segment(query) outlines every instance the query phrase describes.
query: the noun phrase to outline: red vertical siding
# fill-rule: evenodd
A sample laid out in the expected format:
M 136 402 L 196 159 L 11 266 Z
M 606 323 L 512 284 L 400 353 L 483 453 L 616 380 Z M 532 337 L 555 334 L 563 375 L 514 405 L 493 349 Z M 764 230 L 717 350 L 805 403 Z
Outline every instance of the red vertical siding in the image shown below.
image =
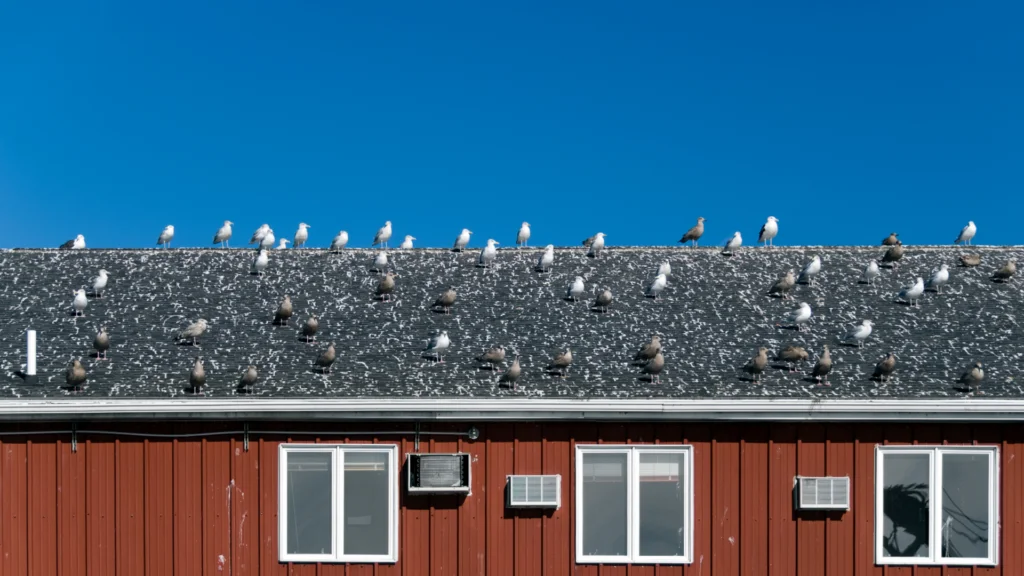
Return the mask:
M 825 574 L 829 576 L 849 574 L 855 563 L 854 557 L 855 547 L 855 512 L 852 505 L 851 510 L 845 513 L 828 513 L 825 519 L 825 533 L 826 545 L 825 549 L 826 569 Z M 839 424 L 828 427 L 828 436 L 826 440 L 825 475 L 830 476 L 855 478 L 854 459 L 853 429 L 849 425 Z
M 56 508 L 56 440 L 37 437 L 36 441 L 28 443 L 27 457 L 28 473 L 27 480 L 28 496 L 27 509 L 28 531 L 28 569 L 30 574 L 56 574 L 56 555 L 52 552 L 57 549 Z
M 740 510 L 739 482 L 743 472 L 740 468 L 739 453 L 739 435 L 735 429 L 726 429 L 718 436 L 721 440 L 712 440 L 712 474 L 714 479 L 712 487 L 712 508 L 714 516 L 712 539 L 713 562 L 716 573 L 739 574 L 739 555 L 740 549 L 738 539 L 740 532 Z
M 542 569 L 543 534 L 542 529 L 542 511 L 529 509 L 509 510 L 513 516 L 515 540 L 514 545 L 514 565 L 516 574 L 540 574 Z M 541 441 L 543 437 L 541 424 L 520 423 L 515 425 L 515 437 L 513 444 L 514 474 L 541 474 L 543 466 Z
M 854 442 L 854 474 L 851 478 L 851 489 L 853 497 L 851 509 L 855 525 L 854 532 L 854 564 L 856 576 L 879 576 L 883 574 L 883 568 L 875 564 L 874 544 L 875 506 L 874 500 L 875 486 L 875 456 L 876 446 L 882 443 L 884 437 L 879 426 L 870 424 L 856 426 L 856 436 Z
M 27 442 L 11 442 L 9 438 L 2 446 L 3 452 L 3 469 L 0 475 L 0 514 L 2 514 L 2 526 L 0 526 L 0 566 L 4 575 L 28 575 L 27 555 L 28 551 L 28 541 L 26 537 L 27 513 Z
M 767 427 L 754 427 L 740 444 L 740 469 L 741 498 L 739 511 L 744 515 L 740 524 L 740 564 L 741 573 L 752 576 L 768 575 L 768 545 L 769 541 L 768 526 L 768 487 L 763 471 L 767 470 L 768 449 L 767 440 Z
M 561 476 L 561 489 L 562 505 L 557 510 L 549 511 L 542 516 L 543 545 L 543 564 L 541 573 L 547 576 L 569 576 L 573 561 L 573 548 L 565 545 L 572 540 L 570 526 L 572 521 L 567 500 L 569 487 L 572 477 L 572 454 L 569 441 L 572 428 L 563 424 L 546 424 L 543 431 L 542 448 L 542 473 L 548 475 L 557 474 Z
M 797 573 L 802 576 L 818 576 L 825 573 L 825 525 L 827 518 L 826 513 L 817 511 L 813 512 L 803 511 L 797 514 Z M 812 424 L 805 427 L 797 439 L 797 476 L 825 476 L 825 430 L 823 425 Z
M 490 425 L 486 437 L 486 466 L 487 486 L 491 487 L 486 493 L 487 517 L 486 521 L 487 555 L 487 575 L 508 576 L 514 575 L 514 520 L 505 507 L 504 487 L 506 482 L 506 476 L 513 473 L 514 469 L 513 449 L 514 435 L 513 425 L 505 424 Z
M 87 518 L 86 529 L 88 573 L 92 576 L 101 576 L 114 574 L 116 569 L 115 518 L 115 501 L 116 489 L 115 466 L 115 446 L 113 442 L 102 439 L 98 441 L 87 441 L 87 467 L 86 488 Z
M 133 441 L 123 442 L 115 439 L 115 473 L 114 477 L 115 503 L 115 558 L 117 574 L 142 574 L 145 570 L 145 543 L 144 498 L 146 494 L 144 480 L 144 442 Z
M 769 544 L 769 573 L 773 576 L 789 576 L 797 573 L 796 550 L 797 535 L 795 514 L 793 508 L 792 492 L 794 478 L 797 472 L 797 455 L 796 450 L 797 434 L 796 427 L 791 425 L 772 426 L 769 447 L 768 479 L 769 499 L 769 519 L 772 538 Z
M 716 519 L 712 506 L 713 481 L 712 476 L 712 457 L 711 442 L 712 434 L 710 426 L 702 424 L 683 426 L 683 442 L 693 446 L 693 491 L 694 511 L 693 562 L 684 567 L 684 575 L 689 576 L 702 576 L 713 573 L 712 552 L 712 527 Z
M 144 513 L 145 519 L 144 544 L 145 569 L 148 576 L 173 576 L 175 562 L 173 476 L 173 444 L 168 440 L 146 440 L 144 447 L 145 456 L 144 477 L 145 489 Z
M 78 575 L 87 573 L 86 566 L 87 551 L 86 544 L 86 509 L 87 505 L 86 490 L 86 445 L 79 443 L 76 452 L 72 451 L 71 443 L 58 441 L 59 463 L 57 501 L 58 549 L 61 553 L 57 555 L 59 575 Z
M 174 514 L 175 576 L 197 576 L 202 574 L 202 535 L 203 525 L 202 490 L 203 486 L 202 463 L 202 443 L 197 441 L 184 441 L 174 440 L 173 445 L 173 490 Z

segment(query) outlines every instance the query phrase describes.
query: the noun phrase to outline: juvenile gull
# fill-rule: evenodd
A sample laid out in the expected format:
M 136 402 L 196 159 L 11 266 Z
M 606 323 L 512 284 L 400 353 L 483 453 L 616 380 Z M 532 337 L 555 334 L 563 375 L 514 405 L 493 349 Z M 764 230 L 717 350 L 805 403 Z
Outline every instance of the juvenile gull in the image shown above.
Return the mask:
M 894 270 L 898 262 L 903 258 L 905 251 L 901 242 L 897 240 L 897 244 L 889 248 L 882 257 L 881 262 L 889 264 Z
M 179 342 L 190 340 L 193 346 L 197 345 L 197 340 L 201 335 L 205 333 L 209 325 L 207 320 L 201 318 L 196 321 L 177 334 L 175 340 Z
M 305 223 L 300 223 L 296 232 L 294 236 L 293 244 L 293 248 L 300 248 L 307 242 L 309 234 L 308 235 L 308 230 L 311 226 Z
M 660 339 L 659 335 L 652 335 L 650 342 L 646 344 L 635 354 L 633 359 L 634 361 L 642 364 L 651 359 L 662 350 Z
M 643 374 L 650 375 L 652 383 L 660 383 L 660 375 L 664 368 L 665 363 L 663 355 L 659 351 L 654 357 L 643 365 L 641 372 Z
M 64 243 L 60 245 L 59 249 L 64 250 L 72 250 L 85 249 L 86 247 L 85 239 L 83 235 L 79 234 L 73 239 L 69 240 Z
M 457 237 L 453 244 L 452 252 L 461 252 L 465 249 L 469 242 L 472 233 L 469 229 L 464 228 Z
M 528 241 L 531 235 L 530 224 L 527 222 L 523 222 L 517 234 L 516 242 L 518 246 L 527 246 Z
M 276 240 L 273 229 L 268 229 L 268 230 L 261 240 L 259 242 L 259 247 L 265 249 L 272 249 Z
M 941 293 L 941 286 L 947 283 L 949 279 L 948 264 L 942 264 L 938 270 L 934 271 L 930 279 L 925 283 L 925 290 Z
M 287 325 L 289 320 L 293 314 L 293 306 L 291 301 L 289 295 L 285 294 L 276 311 L 273 323 L 275 325 Z
M 265 248 L 261 248 L 253 260 L 251 267 L 251 274 L 262 276 L 269 263 L 269 258 L 267 250 Z
M 477 267 L 490 267 L 496 256 L 496 250 L 495 246 L 499 243 L 492 239 L 488 239 L 486 246 L 482 249 L 478 259 Z
M 896 357 L 894 353 L 890 351 L 887 356 L 878 362 L 875 367 L 872 378 L 884 383 L 888 382 L 891 378 L 891 374 L 894 372 L 896 361 Z
M 903 287 L 898 295 L 898 299 L 906 301 L 912 306 L 918 302 L 925 290 L 925 284 L 922 277 L 918 277 L 913 285 Z
M 898 234 L 896 232 L 892 232 L 889 236 L 883 239 L 881 243 L 884 246 L 894 246 L 899 244 Z
M 860 325 L 855 327 L 846 333 L 843 339 L 844 342 L 853 342 L 859 347 L 863 347 L 865 341 L 872 333 L 873 322 L 870 320 L 864 320 Z
M 238 391 L 244 393 L 251 391 L 251 389 L 256 383 L 258 379 L 258 372 L 257 367 L 253 365 L 249 365 L 244 372 L 243 372 L 237 387 Z
M 329 249 L 333 252 L 337 252 L 343 250 L 346 246 L 349 240 L 349 236 L 346 230 L 342 230 L 333 238 Z
M 661 275 L 670 276 L 672 271 L 671 264 L 667 261 L 665 261 L 660 263 L 657 270 L 656 275 Z
M 776 361 L 786 362 L 789 373 L 795 372 L 795 368 L 798 363 L 806 362 L 810 356 L 804 347 L 793 345 L 789 345 L 778 352 L 775 358 Z
M 688 230 L 678 242 L 684 244 L 687 242 L 692 241 L 692 246 L 694 247 L 698 246 L 698 242 L 704 232 L 704 224 L 705 218 L 699 217 L 696 225 Z
M 813 278 L 821 271 L 821 260 L 819 255 L 815 255 L 813 259 L 808 262 L 803 268 L 797 279 L 797 283 L 811 285 L 813 284 Z
M 995 272 L 992 277 L 992 281 L 1003 283 L 1007 282 L 1016 274 L 1016 259 L 1011 257 L 1004 266 Z
M 275 248 L 275 249 L 280 250 L 286 249 L 287 245 L 290 241 L 284 238 L 279 239 L 279 243 Z
M 388 302 L 392 301 L 392 297 L 395 287 L 395 275 L 391 272 L 387 272 L 380 280 L 376 289 L 376 297 L 382 302 Z
M 392 226 L 391 221 L 386 221 L 384 226 L 378 230 L 371 245 L 372 246 L 377 246 L 379 245 L 386 249 L 388 241 L 392 235 Z
M 489 349 L 479 356 L 475 357 L 477 362 L 485 364 L 490 370 L 496 370 L 498 366 L 504 362 L 506 354 L 504 347 L 500 346 L 496 346 Z
M 958 383 L 963 384 L 975 390 L 976 394 L 985 394 L 980 391 L 980 386 L 985 376 L 981 362 L 975 362 L 972 368 L 962 374 L 958 380 Z
M 413 241 L 417 239 L 410 235 L 406 235 L 402 243 L 400 244 L 399 249 L 405 250 L 409 250 L 413 249 Z
M 229 241 L 232 235 L 232 231 L 233 221 L 225 220 L 223 224 L 214 235 L 212 243 L 215 244 L 221 244 L 223 248 L 228 248 Z
M 303 325 L 301 329 L 301 335 L 306 343 L 315 342 L 315 336 L 319 328 L 319 323 L 316 315 L 310 315 L 309 317 Z
M 102 293 L 105 289 L 108 283 L 109 278 L 109 274 L 105 269 L 101 269 L 93 280 L 93 295 L 97 298 L 102 298 Z
M 953 244 L 958 244 L 963 243 L 970 246 L 972 240 L 976 233 L 977 229 L 973 221 L 969 221 L 967 225 L 962 229 Z
M 778 220 L 773 216 L 769 216 L 766 222 L 760 230 L 758 241 L 759 243 L 763 243 L 767 246 L 772 245 L 774 237 L 776 237 L 778 230 Z
M 157 245 L 167 248 L 170 246 L 170 243 L 174 236 L 174 225 L 167 225 L 163 230 L 158 237 Z
M 199 393 L 205 384 L 206 382 L 206 376 L 203 364 L 202 356 L 197 356 L 189 375 L 189 382 L 191 390 L 194 394 Z
M 742 238 L 741 234 L 738 230 L 725 244 L 723 249 L 721 253 L 724 255 L 732 255 L 734 251 L 738 250 L 742 245 Z
M 768 349 L 764 347 L 759 347 L 756 354 L 743 366 L 743 371 L 750 375 L 755 384 L 760 382 L 761 376 L 765 369 L 768 361 L 767 356 Z
M 263 239 L 267 234 L 270 230 L 270 226 L 265 223 L 260 226 L 253 234 L 249 242 L 249 245 L 257 244 L 261 243 Z
M 513 363 L 500 378 L 499 382 L 508 384 L 514 392 L 517 388 L 517 382 L 521 374 L 521 369 L 518 355 L 516 355 Z
M 593 236 L 593 240 L 589 246 L 587 257 L 596 258 L 598 254 L 605 246 L 605 233 L 599 232 Z
M 612 292 L 608 289 L 605 289 L 598 294 L 592 306 L 592 308 L 600 310 L 606 313 L 613 300 Z
M 371 267 L 371 270 L 381 273 L 387 271 L 388 265 L 388 257 L 386 252 L 382 251 L 377 254 Z
M 584 293 L 585 287 L 583 279 L 581 276 L 577 276 L 571 284 L 567 287 L 565 300 L 578 301 L 580 296 Z
M 326 350 L 323 351 L 317 358 L 315 362 L 316 366 L 322 374 L 330 374 L 332 366 L 336 359 L 335 342 L 330 342 Z
M 96 352 L 96 356 L 97 360 L 107 360 L 107 352 L 110 347 L 110 339 L 105 327 L 101 327 L 97 334 L 95 336 L 93 342 L 93 347 Z
M 440 308 L 444 313 L 449 314 L 451 313 L 451 308 L 457 298 L 457 293 L 454 287 L 449 287 L 435 300 L 431 307 L 435 309 Z
M 968 254 L 960 256 L 960 260 L 961 266 L 966 267 L 974 267 L 980 265 L 981 261 L 981 257 L 980 254 Z
M 780 326 L 787 326 L 794 327 L 799 331 L 803 331 L 803 326 L 809 322 L 812 317 L 813 313 L 811 308 L 807 302 L 801 302 L 798 307 L 785 315 L 782 320 Z
M 444 354 L 449 348 L 451 343 L 447 331 L 441 331 L 440 333 L 429 339 L 425 348 L 423 349 L 424 355 L 434 355 L 439 363 L 444 363 Z
M 84 316 L 84 311 L 88 304 L 86 293 L 84 289 L 73 290 L 73 299 L 72 306 L 75 317 Z
M 539 257 L 535 269 L 538 272 L 546 272 L 550 271 L 554 258 L 554 246 L 550 244 L 545 247 L 543 252 Z
M 880 271 L 877 261 L 872 260 L 865 266 L 860 283 L 872 284 L 876 278 L 880 275 Z
M 796 279 L 794 269 L 790 268 L 784 276 L 776 281 L 769 289 L 768 295 L 773 296 L 779 296 L 783 298 L 789 298 L 790 294 L 796 283 Z
M 545 368 L 550 372 L 557 373 L 563 377 L 567 376 L 573 360 L 571 349 L 567 349 L 563 352 L 557 353 L 554 357 L 552 363 Z
M 658 274 L 654 280 L 646 287 L 645 292 L 646 297 L 657 299 L 659 294 L 664 290 L 667 285 L 667 279 L 665 274 Z
M 78 359 L 73 359 L 70 363 L 66 371 L 65 377 L 67 386 L 76 391 L 86 384 L 87 379 L 87 375 L 84 367 Z
M 833 364 L 831 359 L 828 345 L 824 345 L 822 353 L 812 370 L 812 376 L 820 386 L 823 378 L 826 386 L 831 386 L 828 382 L 828 376 L 832 369 Z

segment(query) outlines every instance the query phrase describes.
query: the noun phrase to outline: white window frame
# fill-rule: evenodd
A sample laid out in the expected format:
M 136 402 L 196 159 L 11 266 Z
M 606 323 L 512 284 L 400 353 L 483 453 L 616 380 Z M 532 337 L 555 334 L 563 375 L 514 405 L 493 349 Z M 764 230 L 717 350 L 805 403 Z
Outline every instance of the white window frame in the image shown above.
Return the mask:
M 317 563 L 396 563 L 398 558 L 399 509 L 398 478 L 400 473 L 398 463 L 398 447 L 394 444 L 301 444 L 281 443 L 279 447 L 278 519 L 279 523 L 279 562 Z M 388 453 L 389 477 L 389 513 L 391 524 L 389 532 L 388 553 L 383 555 L 343 554 L 345 523 L 338 520 L 343 517 L 344 473 L 344 454 L 354 452 L 384 452 Z M 288 475 L 287 454 L 303 452 L 328 453 L 332 455 L 332 515 L 331 522 L 334 532 L 333 552 L 329 554 L 293 554 L 287 552 L 287 534 L 288 518 L 287 479 Z
M 875 560 L 878 565 L 966 566 L 994 566 L 998 565 L 999 515 L 999 450 L 997 446 L 950 445 L 876 445 L 875 464 Z M 942 477 L 942 460 L 944 455 L 989 455 L 989 488 L 988 492 L 989 528 L 988 556 L 984 558 L 947 558 L 942 556 L 942 548 L 937 539 L 942 527 L 942 499 L 934 496 L 943 494 Z M 883 472 L 885 455 L 918 455 L 925 454 L 929 456 L 929 557 L 889 557 L 884 555 Z
M 694 520 L 693 467 L 693 447 L 689 445 L 629 445 L 589 444 L 576 446 L 575 465 L 575 533 L 576 560 L 577 564 L 654 564 L 677 565 L 693 563 Z M 639 552 L 640 526 L 639 509 L 640 492 L 639 488 L 640 454 L 652 452 L 683 454 L 682 486 L 687 512 L 683 521 L 685 554 L 681 556 L 641 556 Z M 627 492 L 627 553 L 622 556 L 586 555 L 583 551 L 583 540 L 584 512 L 582 503 L 583 487 L 583 455 L 589 453 L 614 453 L 627 454 L 626 484 Z

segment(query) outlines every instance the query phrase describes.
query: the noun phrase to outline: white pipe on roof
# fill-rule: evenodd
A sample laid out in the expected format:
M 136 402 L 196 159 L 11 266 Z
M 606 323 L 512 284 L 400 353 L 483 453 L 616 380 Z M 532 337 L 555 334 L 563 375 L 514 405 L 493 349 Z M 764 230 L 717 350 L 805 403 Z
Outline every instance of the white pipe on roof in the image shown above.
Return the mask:
M 36 331 L 31 329 L 27 330 L 27 342 L 26 353 L 27 357 L 26 362 L 26 376 L 35 376 L 37 368 L 37 360 L 36 356 L 37 352 L 36 341 Z

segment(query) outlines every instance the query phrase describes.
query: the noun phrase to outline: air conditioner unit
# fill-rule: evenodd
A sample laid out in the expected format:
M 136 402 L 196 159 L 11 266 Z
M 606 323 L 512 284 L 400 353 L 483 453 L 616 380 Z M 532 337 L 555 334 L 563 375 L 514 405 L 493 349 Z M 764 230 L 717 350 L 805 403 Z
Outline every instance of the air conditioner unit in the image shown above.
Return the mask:
M 471 480 L 470 469 L 470 455 L 466 453 L 434 454 L 423 454 L 416 453 L 407 455 L 407 474 L 408 482 L 407 489 L 409 493 L 469 493 Z
M 560 508 L 560 495 L 561 475 L 509 475 L 508 478 L 507 507 Z
M 850 498 L 849 494 L 850 484 L 850 477 L 801 477 L 796 477 L 798 495 L 796 504 L 798 509 L 815 510 L 848 510 L 850 506 Z

